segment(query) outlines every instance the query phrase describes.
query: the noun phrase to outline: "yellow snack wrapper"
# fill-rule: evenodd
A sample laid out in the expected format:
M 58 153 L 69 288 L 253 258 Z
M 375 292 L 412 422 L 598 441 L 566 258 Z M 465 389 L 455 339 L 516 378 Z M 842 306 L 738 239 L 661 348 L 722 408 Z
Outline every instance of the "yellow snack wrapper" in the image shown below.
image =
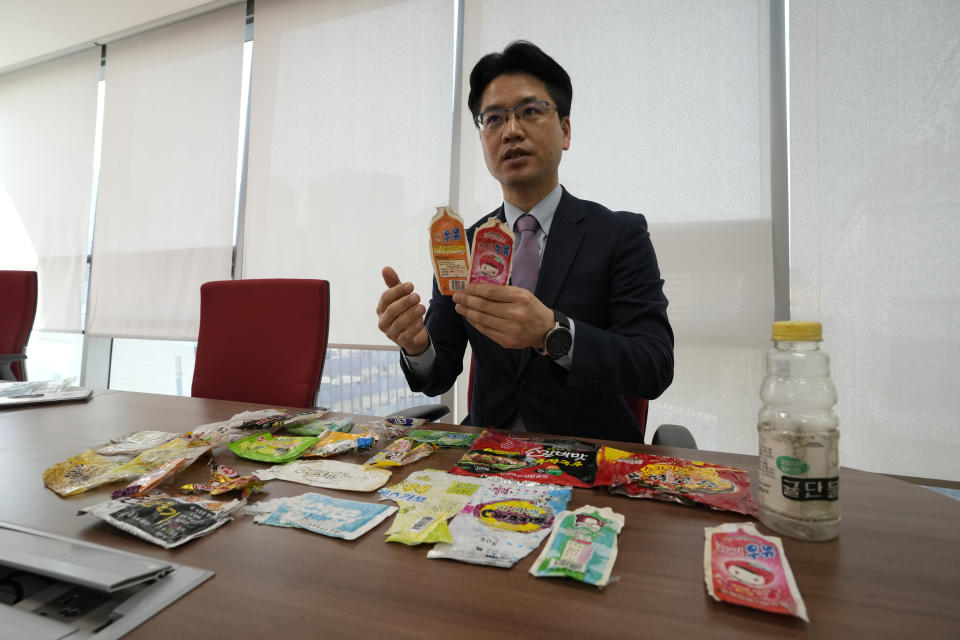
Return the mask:
M 115 480 L 110 471 L 119 465 L 116 459 L 100 455 L 91 449 L 50 467 L 43 472 L 43 481 L 47 487 L 64 497 L 80 493 Z

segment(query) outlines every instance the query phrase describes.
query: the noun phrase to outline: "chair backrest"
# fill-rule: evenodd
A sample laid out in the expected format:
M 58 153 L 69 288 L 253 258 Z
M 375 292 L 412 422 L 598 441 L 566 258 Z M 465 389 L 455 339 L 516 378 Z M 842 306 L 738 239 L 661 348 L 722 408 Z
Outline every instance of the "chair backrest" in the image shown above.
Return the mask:
M 23 355 L 32 329 L 36 313 L 38 288 L 38 280 L 36 271 L 20 271 L 0 270 L 0 327 L 0 355 L 16 356 Z M 23 360 L 15 360 L 8 363 L 9 370 L 15 380 L 22 381 L 26 379 L 26 368 Z
M 641 434 L 641 441 L 644 438 L 648 407 L 649 402 L 647 399 L 630 396 L 626 396 L 627 402 L 636 417 L 639 430 Z M 469 378 L 467 393 L 467 402 L 468 408 L 472 403 L 472 396 L 474 380 L 474 360 L 471 355 Z
M 191 396 L 196 397 L 241 401 L 287 407 L 313 407 L 321 378 L 328 338 L 329 310 L 329 284 L 326 280 L 306 279 L 250 279 L 244 280 L 207 282 L 201 286 L 201 316 Z

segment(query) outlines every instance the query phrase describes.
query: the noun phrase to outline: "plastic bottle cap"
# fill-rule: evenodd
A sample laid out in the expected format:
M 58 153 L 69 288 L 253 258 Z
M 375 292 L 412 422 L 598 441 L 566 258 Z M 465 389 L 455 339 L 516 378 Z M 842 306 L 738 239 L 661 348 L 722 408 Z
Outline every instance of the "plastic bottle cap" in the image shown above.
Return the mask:
M 772 339 L 775 341 L 822 341 L 822 327 L 820 322 L 803 322 L 779 321 L 773 323 L 772 330 Z

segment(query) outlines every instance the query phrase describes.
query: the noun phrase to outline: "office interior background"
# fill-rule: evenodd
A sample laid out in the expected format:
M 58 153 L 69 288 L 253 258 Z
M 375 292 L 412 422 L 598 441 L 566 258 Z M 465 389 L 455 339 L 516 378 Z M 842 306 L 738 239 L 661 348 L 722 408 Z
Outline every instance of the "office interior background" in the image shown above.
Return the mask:
M 331 341 L 318 403 L 335 409 L 379 415 L 429 399 L 408 392 L 396 352 L 376 327 L 375 305 L 383 287 L 379 270 L 391 264 L 426 297 L 432 281 L 426 228 L 436 206 L 451 204 L 470 223 L 497 207 L 503 196 L 484 166 L 478 136 L 466 108 L 466 77 L 477 58 L 520 37 L 539 44 L 568 70 L 573 80 L 572 143 L 560 167 L 560 180 L 573 195 L 646 215 L 660 263 L 677 341 L 674 385 L 650 405 L 649 422 L 686 424 L 703 449 L 756 454 L 758 395 L 773 319 L 820 320 L 840 400 L 841 465 L 885 473 L 960 482 L 960 264 L 960 4 L 954 0 L 503 1 L 480 0 L 34 1 L 1 1 L 0 25 L 0 268 L 38 270 L 41 298 L 26 361 L 31 379 L 76 379 L 89 386 L 189 395 L 202 282 L 234 278 L 313 277 L 331 281 Z M 460 420 L 465 414 L 466 374 L 444 399 Z

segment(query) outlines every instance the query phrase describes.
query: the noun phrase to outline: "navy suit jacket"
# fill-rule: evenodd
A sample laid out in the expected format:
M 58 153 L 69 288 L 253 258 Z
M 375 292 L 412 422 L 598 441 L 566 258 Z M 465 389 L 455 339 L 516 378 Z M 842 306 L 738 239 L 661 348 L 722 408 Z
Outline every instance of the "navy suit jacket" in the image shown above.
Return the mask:
M 535 295 L 548 307 L 563 312 L 576 323 L 572 367 L 568 370 L 530 348 L 519 350 L 505 349 L 473 328 L 455 311 L 451 297 L 440 295 L 435 279 L 425 323 L 437 356 L 429 378 L 419 378 L 401 362 L 411 389 L 431 396 L 445 393 L 460 375 L 467 340 L 472 345 L 475 370 L 471 406 L 463 424 L 502 427 L 518 409 L 527 431 L 638 442 L 642 440 L 635 417 L 626 402 L 625 395 L 654 399 L 670 385 L 673 375 L 673 333 L 668 320 L 662 280 L 644 216 L 629 212 L 613 212 L 598 204 L 573 197 L 564 189 L 551 225 L 542 259 Z M 487 219 L 488 215 L 468 229 L 468 238 Z M 502 206 L 490 215 L 505 220 Z

